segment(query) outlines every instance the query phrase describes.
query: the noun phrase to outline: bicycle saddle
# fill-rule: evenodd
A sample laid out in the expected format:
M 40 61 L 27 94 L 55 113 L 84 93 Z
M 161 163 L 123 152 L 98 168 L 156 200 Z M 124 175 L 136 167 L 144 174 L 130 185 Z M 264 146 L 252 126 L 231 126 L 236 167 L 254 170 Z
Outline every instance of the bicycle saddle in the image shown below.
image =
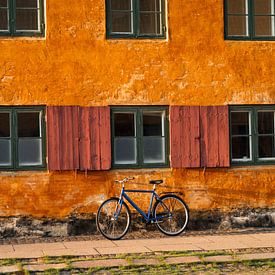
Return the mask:
M 149 183 L 152 184 L 156 184 L 157 185 L 163 183 L 163 180 L 150 180 Z

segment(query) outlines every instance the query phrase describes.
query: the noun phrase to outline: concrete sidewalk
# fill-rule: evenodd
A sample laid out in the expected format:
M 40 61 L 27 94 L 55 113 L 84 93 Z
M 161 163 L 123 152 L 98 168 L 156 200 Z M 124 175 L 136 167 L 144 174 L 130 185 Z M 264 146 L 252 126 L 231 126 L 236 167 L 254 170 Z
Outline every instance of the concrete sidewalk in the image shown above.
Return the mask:
M 30 258 L 34 259 L 49 256 L 94 256 L 143 253 L 149 253 L 171 251 L 199 251 L 204 252 L 208 251 L 225 250 L 251 249 L 264 248 L 275 249 L 275 232 L 270 232 L 266 233 L 244 234 L 220 235 L 188 236 L 169 237 L 156 239 L 147 239 L 127 240 L 111 241 L 103 239 L 96 241 L 67 241 L 51 243 L 20 244 L 18 245 L 0 245 L 0 259 L 30 259 Z

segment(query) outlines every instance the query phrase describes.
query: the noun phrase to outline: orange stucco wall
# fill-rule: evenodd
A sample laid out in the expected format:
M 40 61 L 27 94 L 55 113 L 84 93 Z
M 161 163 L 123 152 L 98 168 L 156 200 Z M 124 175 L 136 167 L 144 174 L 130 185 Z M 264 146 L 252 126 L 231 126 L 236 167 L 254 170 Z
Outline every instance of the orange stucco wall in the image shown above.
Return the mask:
M 206 105 L 249 104 L 275 104 L 275 42 L 239 41 L 225 41 L 223 35 L 223 5 L 221 0 L 195 1 L 167 0 L 167 18 L 168 34 L 166 40 L 105 40 L 105 0 L 46 0 L 46 38 L 8 38 L 0 37 L 0 105 L 79 105 L 84 106 L 101 105 Z M 14 172 L 0 172 L 0 215 L 66 216 L 75 211 L 85 211 L 85 207 L 96 209 L 98 202 L 114 193 L 112 179 L 130 174 L 136 176 L 142 182 L 152 178 L 164 178 L 167 188 L 184 191 L 187 203 L 194 209 L 211 209 L 215 208 L 228 209 L 232 207 L 275 207 L 275 165 L 225 169 L 187 170 L 158 169 L 154 170 L 136 170 L 82 173 Z

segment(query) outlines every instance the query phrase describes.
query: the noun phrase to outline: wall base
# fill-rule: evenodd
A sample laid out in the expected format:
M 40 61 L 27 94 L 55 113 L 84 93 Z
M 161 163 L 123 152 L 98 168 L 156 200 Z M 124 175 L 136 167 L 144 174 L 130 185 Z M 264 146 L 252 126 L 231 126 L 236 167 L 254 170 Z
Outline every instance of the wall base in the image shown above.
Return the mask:
M 38 219 L 30 217 L 25 217 L 21 216 L 17 217 L 4 217 L 0 218 L 0 238 L 33 237 L 61 237 L 98 234 L 95 221 L 95 214 L 80 214 L 82 215 L 73 216 L 63 219 Z M 219 210 L 205 211 L 190 211 L 190 221 L 187 230 L 207 230 L 211 229 L 216 230 L 224 230 L 224 231 L 236 228 L 257 227 L 265 227 L 270 228 L 275 227 L 275 209 L 236 209 L 230 212 L 223 212 Z M 132 222 L 131 227 L 132 231 L 137 231 L 141 229 L 154 230 L 155 226 L 148 226 L 142 222 L 141 217 L 136 214 L 132 214 Z

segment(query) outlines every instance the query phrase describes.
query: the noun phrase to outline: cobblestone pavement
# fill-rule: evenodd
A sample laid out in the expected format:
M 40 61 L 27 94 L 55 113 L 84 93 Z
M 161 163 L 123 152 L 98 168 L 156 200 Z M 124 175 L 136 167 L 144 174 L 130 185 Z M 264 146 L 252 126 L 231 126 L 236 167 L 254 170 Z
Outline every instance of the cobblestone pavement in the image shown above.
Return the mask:
M 149 272 L 154 270 L 158 273 L 156 267 L 160 267 L 164 272 L 167 265 L 171 268 L 176 267 L 179 269 L 170 272 L 185 271 L 187 266 L 200 266 L 202 270 L 207 264 L 228 266 L 243 263 L 260 262 L 261 265 L 255 267 L 261 269 L 267 266 L 269 267 L 264 274 L 275 274 L 274 266 L 275 258 L 275 231 L 271 231 L 267 232 L 232 232 L 229 234 L 188 234 L 176 237 L 125 239 L 117 241 L 110 241 L 97 236 L 97 239 L 75 240 L 61 239 L 55 242 L 44 242 L 13 244 L 9 243 L 0 245 L 0 273 L 13 273 L 20 272 L 24 270 L 33 273 L 43 272 L 47 270 L 60 270 L 63 272 L 87 270 L 94 270 L 99 272 L 99 270 L 119 270 L 123 268 L 130 270 L 134 267 L 138 270 L 142 270 L 146 273 L 143 267 L 148 267 Z

